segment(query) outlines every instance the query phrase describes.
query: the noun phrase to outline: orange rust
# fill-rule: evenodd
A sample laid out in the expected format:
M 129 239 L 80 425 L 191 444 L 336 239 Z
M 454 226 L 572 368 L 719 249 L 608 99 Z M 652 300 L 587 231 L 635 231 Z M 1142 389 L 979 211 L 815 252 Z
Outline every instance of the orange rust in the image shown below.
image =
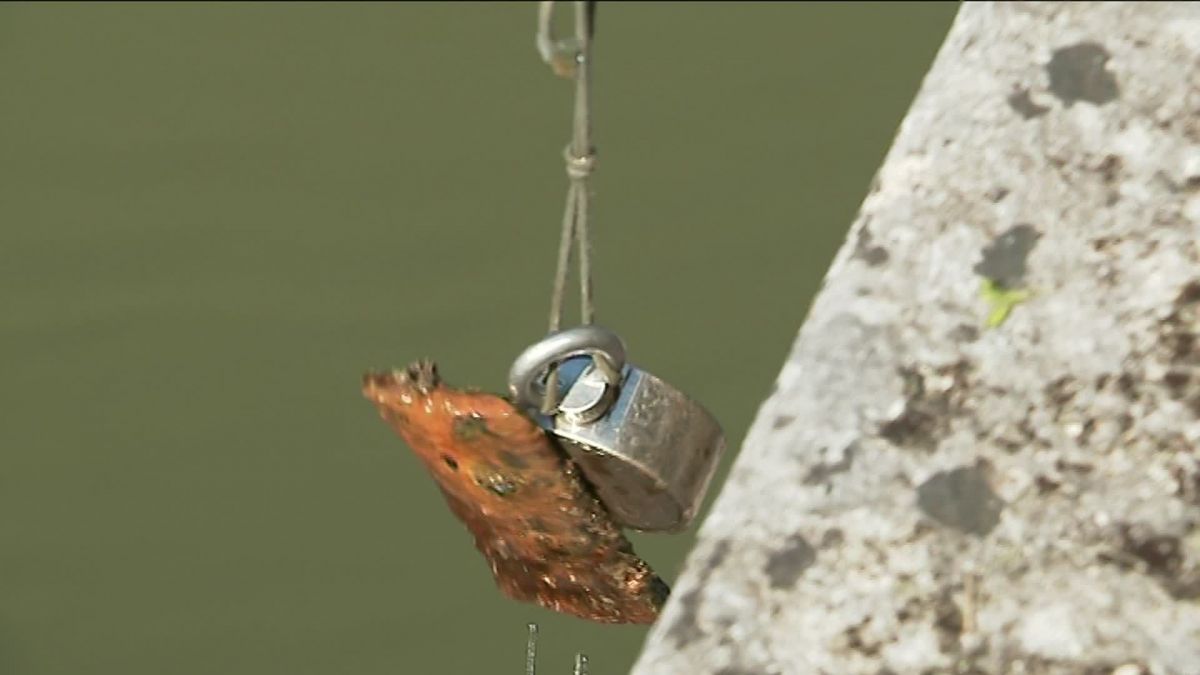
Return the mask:
M 439 378 L 432 361 L 416 361 L 405 370 L 384 374 L 374 373 L 364 376 L 363 394 L 376 405 L 385 420 L 413 450 L 436 481 L 453 513 L 464 522 L 491 568 L 497 585 L 508 597 L 599 623 L 653 623 L 668 593 L 667 586 L 634 551 L 601 503 L 595 498 L 574 465 L 543 430 L 506 400 L 491 394 L 448 387 Z

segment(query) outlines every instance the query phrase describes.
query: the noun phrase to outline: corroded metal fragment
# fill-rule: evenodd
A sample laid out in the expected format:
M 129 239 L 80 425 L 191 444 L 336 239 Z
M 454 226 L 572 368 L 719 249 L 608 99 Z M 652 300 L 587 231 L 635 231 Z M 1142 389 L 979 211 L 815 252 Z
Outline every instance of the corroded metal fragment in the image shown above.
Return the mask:
M 495 395 L 450 387 L 441 382 L 432 361 L 418 361 L 402 371 L 366 374 L 362 391 L 423 463 L 441 489 L 452 512 L 465 523 L 489 563 L 498 586 L 509 598 L 538 604 L 549 609 L 600 623 L 653 623 L 668 593 L 667 585 L 633 552 L 632 547 L 581 477 L 576 467 L 542 429 L 505 399 Z

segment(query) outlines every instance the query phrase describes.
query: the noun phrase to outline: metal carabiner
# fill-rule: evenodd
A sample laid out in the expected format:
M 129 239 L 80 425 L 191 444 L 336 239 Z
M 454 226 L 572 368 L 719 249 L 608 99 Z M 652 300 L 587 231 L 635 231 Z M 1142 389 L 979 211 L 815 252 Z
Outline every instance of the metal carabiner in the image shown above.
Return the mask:
M 557 75 L 568 79 L 574 77 L 581 58 L 585 58 L 583 40 L 589 40 L 594 32 L 595 12 L 596 3 L 592 1 L 576 1 L 576 37 L 564 39 L 557 39 L 553 32 L 553 17 L 556 4 L 555 0 L 544 0 L 539 2 L 538 15 L 538 28 L 536 36 L 536 47 L 541 57 Z
M 553 415 L 560 401 L 554 400 L 550 410 L 541 409 L 539 402 L 543 395 L 538 389 L 549 369 L 573 357 L 588 356 L 593 360 L 594 371 L 585 371 L 579 379 L 599 380 L 605 390 L 615 390 L 619 386 L 626 359 L 625 347 L 620 337 L 610 330 L 594 325 L 587 325 L 555 332 L 529 347 L 515 359 L 509 374 L 509 391 L 515 404 L 524 409 L 538 408 L 545 414 Z

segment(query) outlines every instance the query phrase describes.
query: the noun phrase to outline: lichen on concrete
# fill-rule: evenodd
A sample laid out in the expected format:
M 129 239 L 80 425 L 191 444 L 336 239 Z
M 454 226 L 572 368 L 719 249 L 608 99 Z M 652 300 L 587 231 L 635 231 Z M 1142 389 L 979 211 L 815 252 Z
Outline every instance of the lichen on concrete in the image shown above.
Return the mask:
M 1200 672 L 1200 72 L 1200 5 L 1180 3 L 965 3 L 928 75 L 752 429 L 634 673 L 641 675 L 704 674 L 1063 673 L 1194 675 Z M 994 326 L 978 289 L 984 280 L 1029 294 Z

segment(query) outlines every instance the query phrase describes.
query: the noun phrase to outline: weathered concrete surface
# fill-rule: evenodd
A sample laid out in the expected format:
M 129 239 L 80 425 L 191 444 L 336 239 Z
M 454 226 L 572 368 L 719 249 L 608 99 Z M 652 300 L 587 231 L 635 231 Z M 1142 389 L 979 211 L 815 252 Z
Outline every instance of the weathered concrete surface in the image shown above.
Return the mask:
M 634 673 L 645 674 L 1121 673 L 1200 674 L 1200 25 L 1200 6 L 1193 4 L 966 4 L 946 40 L 757 420 Z M 1006 317 L 1002 308 L 1028 294 Z

